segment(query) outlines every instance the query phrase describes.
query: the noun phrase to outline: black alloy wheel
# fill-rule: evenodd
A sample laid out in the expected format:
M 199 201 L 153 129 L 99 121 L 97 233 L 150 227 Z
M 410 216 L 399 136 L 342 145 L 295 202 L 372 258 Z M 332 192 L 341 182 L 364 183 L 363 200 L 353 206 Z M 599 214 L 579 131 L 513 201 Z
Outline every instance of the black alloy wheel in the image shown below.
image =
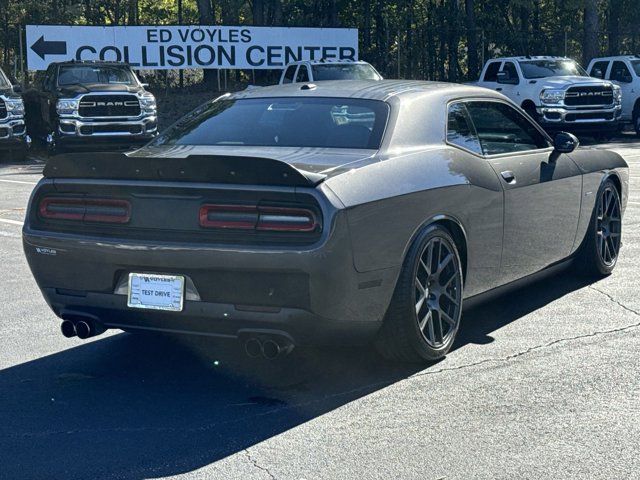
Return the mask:
M 611 179 L 607 179 L 601 186 L 598 192 L 591 221 L 582 248 L 582 254 L 579 258 L 582 264 L 582 270 L 589 275 L 607 275 L 612 272 L 617 263 L 621 246 L 622 224 L 622 212 L 620 195 L 615 184 Z
M 448 230 L 439 225 L 432 225 L 425 228 L 414 241 L 405 259 L 392 299 L 376 342 L 376 346 L 382 355 L 391 360 L 407 362 L 435 361 L 444 357 L 453 344 L 460 325 L 462 310 L 463 288 L 463 276 L 460 256 L 456 244 Z
M 597 247 L 598 253 L 603 264 L 610 267 L 614 266 L 617 260 L 621 243 L 621 208 L 619 196 L 614 185 L 607 185 L 600 193 L 597 205 L 596 220 L 596 229 Z

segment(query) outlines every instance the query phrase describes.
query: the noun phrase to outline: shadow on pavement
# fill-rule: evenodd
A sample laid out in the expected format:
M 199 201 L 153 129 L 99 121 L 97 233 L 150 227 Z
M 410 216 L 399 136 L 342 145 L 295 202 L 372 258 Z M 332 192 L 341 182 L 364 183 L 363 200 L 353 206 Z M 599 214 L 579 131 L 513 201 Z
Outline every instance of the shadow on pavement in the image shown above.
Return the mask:
M 243 358 L 236 345 L 217 345 L 210 342 L 123 333 L 95 341 L 20 365 L 0 371 L 0 478 L 156 478 L 189 472 L 217 461 L 410 376 L 425 367 L 384 363 L 371 349 L 298 351 L 282 362 L 270 364 Z M 496 298 L 465 313 L 456 349 L 460 349 L 469 343 L 483 344 L 491 341 L 491 333 L 548 303 L 584 286 L 586 282 L 565 273 Z

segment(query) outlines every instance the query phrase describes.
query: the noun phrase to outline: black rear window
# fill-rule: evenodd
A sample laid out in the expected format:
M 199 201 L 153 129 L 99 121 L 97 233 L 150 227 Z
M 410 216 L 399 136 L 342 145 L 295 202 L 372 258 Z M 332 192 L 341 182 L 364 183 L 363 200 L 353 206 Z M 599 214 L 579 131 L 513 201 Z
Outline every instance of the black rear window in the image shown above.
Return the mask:
M 381 80 L 380 76 L 372 66 L 364 64 L 325 64 L 323 65 L 313 65 L 312 68 L 314 81 L 335 80 Z
M 198 145 L 343 148 L 362 149 L 379 149 L 389 113 L 389 106 L 381 101 L 344 98 L 294 98 L 220 99 L 206 104 L 177 122 L 154 141 L 154 145 Z

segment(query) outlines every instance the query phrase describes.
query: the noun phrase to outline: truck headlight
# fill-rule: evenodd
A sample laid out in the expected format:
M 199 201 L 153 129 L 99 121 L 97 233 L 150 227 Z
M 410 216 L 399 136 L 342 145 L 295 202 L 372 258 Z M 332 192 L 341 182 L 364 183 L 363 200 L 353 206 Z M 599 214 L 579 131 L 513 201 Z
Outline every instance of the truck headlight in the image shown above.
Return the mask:
M 613 95 L 615 104 L 620 105 L 622 100 L 622 95 L 621 88 L 617 85 L 613 85 Z
M 58 100 L 56 105 L 57 113 L 62 115 L 67 114 L 73 114 L 79 107 L 79 100 Z
M 6 99 L 5 104 L 6 108 L 9 115 L 19 116 L 23 116 L 25 112 L 24 105 L 22 99 Z
M 558 104 L 565 99 L 565 90 L 560 90 L 548 89 L 542 91 L 540 95 L 540 99 L 543 104 Z
M 156 99 L 152 94 L 147 92 L 139 97 L 140 105 L 144 112 L 144 113 L 148 113 L 152 114 L 156 113 L 157 106 L 156 105 Z

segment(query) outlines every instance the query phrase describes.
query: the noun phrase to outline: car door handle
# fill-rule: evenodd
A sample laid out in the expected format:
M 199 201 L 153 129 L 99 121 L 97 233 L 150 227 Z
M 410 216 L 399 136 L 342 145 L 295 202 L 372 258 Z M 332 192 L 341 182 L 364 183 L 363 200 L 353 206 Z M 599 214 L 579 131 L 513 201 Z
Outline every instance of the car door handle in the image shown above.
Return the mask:
M 496 91 L 502 91 L 503 90 L 502 87 L 498 87 L 500 88 L 496 88 Z
M 510 184 L 515 184 L 516 180 L 515 174 L 511 171 L 504 171 L 500 173 L 502 174 L 501 175 L 506 182 Z

